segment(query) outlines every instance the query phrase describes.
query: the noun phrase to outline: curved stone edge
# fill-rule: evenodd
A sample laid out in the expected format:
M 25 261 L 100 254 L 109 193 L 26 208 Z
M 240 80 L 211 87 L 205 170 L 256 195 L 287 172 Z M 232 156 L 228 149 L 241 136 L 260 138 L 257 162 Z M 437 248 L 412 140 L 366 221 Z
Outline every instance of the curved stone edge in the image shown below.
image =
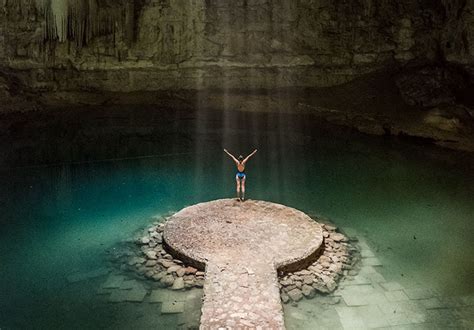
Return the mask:
M 323 245 L 311 256 L 307 259 L 308 263 L 315 258 L 313 263 L 301 270 L 291 270 L 281 269 L 277 271 L 281 290 L 281 296 L 284 303 L 288 302 L 288 291 L 292 289 L 295 280 L 302 282 L 305 275 L 316 276 L 313 286 L 316 291 L 325 294 L 333 292 L 337 287 L 338 282 L 347 275 L 353 273 L 356 265 L 360 260 L 360 249 L 357 244 L 357 238 L 346 234 L 335 226 L 331 220 L 313 212 L 307 214 L 310 219 L 319 223 L 323 229 Z M 152 217 L 152 222 L 146 227 L 138 230 L 133 239 L 127 239 L 118 244 L 111 250 L 107 251 L 110 262 L 124 275 L 130 275 L 139 280 L 148 280 L 160 287 L 176 290 L 173 283 L 167 281 L 168 277 L 173 276 L 177 280 L 177 272 L 167 273 L 168 267 L 180 265 L 183 269 L 190 265 L 183 264 L 182 260 L 176 260 L 164 249 L 162 237 L 164 227 L 168 219 L 178 212 L 171 212 L 164 215 Z M 188 285 L 182 289 L 189 289 L 193 287 L 202 288 L 204 281 L 204 270 L 193 274 L 195 283 Z M 328 260 L 331 255 L 336 254 L 343 252 L 338 261 Z M 155 261 L 156 266 L 144 264 L 147 260 L 151 262 Z M 330 263 L 341 267 L 334 269 L 330 269 Z M 310 299 L 315 296 L 311 293 L 303 297 Z M 329 275 L 322 275 L 322 271 L 331 271 Z M 162 264 L 161 260 L 167 261 L 167 265 Z M 149 256 L 148 252 L 157 253 Z M 294 302 L 299 301 L 292 298 Z
M 196 258 L 190 257 L 173 248 L 166 242 L 165 235 L 163 235 L 163 248 L 176 259 L 180 260 L 184 263 L 197 269 L 201 271 L 205 271 L 206 266 L 206 262 L 203 260 L 197 260 L 200 258 Z
M 299 270 L 306 268 L 319 258 L 321 254 L 322 249 L 324 249 L 324 242 L 323 229 L 320 223 L 315 220 L 305 213 L 295 208 L 291 207 L 285 206 L 281 204 L 274 203 L 291 209 L 301 214 L 309 221 L 318 226 L 318 235 L 314 238 L 312 246 L 308 248 L 305 254 L 297 258 L 293 258 L 276 263 L 275 262 L 275 267 L 278 272 L 291 272 Z
M 183 212 L 190 207 L 194 207 L 211 202 L 215 202 L 220 201 L 225 199 L 220 199 L 218 200 L 208 201 L 186 206 L 177 212 L 172 215 L 165 221 L 163 231 L 163 246 L 166 251 L 173 256 L 178 259 L 188 263 L 190 265 L 200 270 L 204 271 L 207 260 L 203 259 L 196 255 L 192 255 L 186 254 L 179 250 L 172 247 L 169 243 L 170 239 L 168 234 L 170 231 L 166 229 L 169 228 L 172 218 L 179 216 Z
M 292 207 L 269 201 L 261 201 L 266 203 L 270 203 L 283 208 L 290 209 L 298 213 L 308 221 L 318 226 L 318 231 L 319 233 L 312 242 L 314 242 L 301 257 L 295 257 L 275 263 L 274 265 L 278 272 L 291 272 L 300 270 L 305 268 L 312 264 L 321 255 L 321 251 L 324 247 L 323 227 L 317 221 L 302 211 Z M 167 229 L 173 218 L 190 207 L 198 207 L 199 205 L 206 204 L 210 202 L 215 203 L 228 200 L 229 199 L 218 199 L 216 200 L 208 201 L 195 204 L 186 207 L 171 216 L 165 223 L 163 233 L 163 245 L 166 251 L 178 259 L 200 270 L 205 270 L 206 260 L 193 254 L 186 254 L 174 248 L 168 243 L 169 239 L 167 232 Z
M 325 247 L 321 246 L 317 248 L 317 249 L 310 253 L 306 256 L 302 258 L 300 258 L 284 265 L 278 266 L 276 268 L 278 272 L 285 272 L 283 273 L 294 272 L 300 270 L 305 269 L 315 262 L 320 256 Z

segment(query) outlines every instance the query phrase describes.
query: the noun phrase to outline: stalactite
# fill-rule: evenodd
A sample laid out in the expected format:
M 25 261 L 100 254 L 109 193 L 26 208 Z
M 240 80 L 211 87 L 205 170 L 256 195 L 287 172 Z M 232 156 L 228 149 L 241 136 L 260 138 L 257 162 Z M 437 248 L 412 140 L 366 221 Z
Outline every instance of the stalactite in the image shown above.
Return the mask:
M 3 10 L 15 10 L 18 16 L 25 15 L 26 8 L 36 8 L 39 17 L 44 18 L 43 40 L 51 42 L 61 42 L 72 41 L 79 48 L 88 43 L 95 37 L 102 35 L 121 33 L 121 38 L 129 43 L 133 41 L 135 34 L 135 23 L 136 19 L 135 0 L 19 0 L 15 0 L 13 4 L 6 0 L 2 0 Z

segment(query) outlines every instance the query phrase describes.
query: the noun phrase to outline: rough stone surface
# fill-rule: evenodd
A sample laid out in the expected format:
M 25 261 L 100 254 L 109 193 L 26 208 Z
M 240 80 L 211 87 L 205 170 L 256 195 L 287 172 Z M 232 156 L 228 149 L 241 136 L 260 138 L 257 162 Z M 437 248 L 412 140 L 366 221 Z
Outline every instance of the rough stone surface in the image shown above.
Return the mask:
M 81 29 L 86 35 L 81 38 L 79 30 L 58 40 L 55 26 L 46 24 L 45 11 L 37 8 L 34 0 L 0 1 L 0 113 L 38 110 L 61 104 L 85 104 L 92 105 L 157 102 L 171 91 L 173 102 L 182 96 L 175 97 L 174 93 L 199 90 L 204 93 L 197 99 L 215 109 L 256 109 L 259 103 L 278 114 L 283 110 L 309 111 L 334 124 L 352 127 L 363 133 L 378 135 L 412 136 L 434 142 L 444 147 L 474 151 L 474 114 L 472 97 L 460 97 L 457 92 L 466 82 L 471 81 L 461 94 L 471 94 L 474 70 L 474 2 L 439 0 L 427 1 L 397 0 L 377 1 L 290 1 L 168 1 L 148 0 L 98 1 L 96 28 Z M 338 86 L 339 93 L 330 97 L 342 101 L 343 106 L 329 106 L 327 101 L 316 95 L 317 102 L 295 95 L 290 105 L 286 93 L 283 100 L 272 97 L 228 95 L 231 90 L 246 88 L 255 90 L 299 87 L 321 89 L 321 93 L 329 95 L 326 86 Z M 390 86 L 374 81 L 380 87 L 376 92 L 358 88 L 352 96 L 343 86 L 360 78 L 365 79 L 368 73 L 385 71 L 391 76 L 394 70 L 402 73 L 395 76 L 400 95 L 407 104 L 401 105 L 381 94 Z M 61 157 L 72 154 L 77 146 L 91 140 L 77 141 L 90 133 L 80 133 L 58 149 Z M 12 158 L 24 159 L 32 154 L 20 139 L 17 148 L 5 148 Z M 82 15 L 64 15 L 65 19 L 73 19 L 76 27 L 94 23 L 87 12 Z M 155 99 L 151 96 L 123 99 L 125 92 L 164 91 Z M 425 114 L 416 113 L 420 108 L 446 106 Z M 221 89 L 219 96 L 205 96 L 213 89 Z M 28 134 L 29 143 L 37 144 L 38 138 Z M 71 127 L 67 127 L 66 137 L 71 135 Z
M 71 29 L 86 23 L 87 29 L 60 37 L 55 34 L 60 32 L 52 22 L 46 23 L 44 12 L 35 6 L 35 0 L 0 1 L 0 57 L 0 62 L 15 70 L 24 83 L 37 90 L 78 90 L 82 88 L 119 91 L 194 88 L 198 86 L 221 87 L 273 87 L 288 85 L 325 86 L 344 82 L 359 74 L 379 69 L 384 66 L 411 61 L 442 60 L 464 66 L 471 70 L 474 55 L 473 2 L 440 0 L 426 1 L 399 0 L 379 1 L 294 1 L 290 0 L 268 1 L 159 1 L 155 0 L 106 2 L 98 1 L 96 10 L 71 17 L 63 13 L 65 19 L 72 20 Z M 111 29 L 103 19 L 104 15 L 108 16 L 115 28 Z M 49 29 L 50 40 L 45 40 L 45 29 Z M 94 23 L 99 29 L 91 28 Z
M 185 287 L 183 278 L 180 277 L 176 279 L 173 284 L 172 287 L 173 290 L 180 290 L 185 288 L 183 287 Z
M 204 289 L 204 304 L 202 309 L 201 326 L 205 328 L 234 327 L 258 327 L 278 329 L 284 328 L 277 274 L 277 269 L 290 265 L 300 265 L 309 258 L 314 258 L 323 240 L 321 226 L 302 212 L 282 205 L 266 202 L 249 200 L 242 202 L 230 199 L 225 199 L 195 205 L 184 209 L 173 216 L 166 222 L 164 233 L 165 243 L 176 253 L 206 266 Z
M 406 103 L 412 105 L 419 105 L 423 107 L 432 107 L 447 104 L 454 104 L 456 100 L 456 96 L 465 86 L 467 82 L 461 72 L 443 67 L 426 67 L 421 69 L 399 75 L 396 81 L 402 96 Z

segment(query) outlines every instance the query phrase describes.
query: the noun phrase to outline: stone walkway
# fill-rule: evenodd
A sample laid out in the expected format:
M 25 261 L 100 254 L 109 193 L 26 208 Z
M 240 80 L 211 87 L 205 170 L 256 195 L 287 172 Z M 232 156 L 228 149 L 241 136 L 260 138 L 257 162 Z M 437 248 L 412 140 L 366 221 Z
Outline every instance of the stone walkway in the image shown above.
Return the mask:
M 230 199 L 225 199 L 195 205 L 184 209 L 173 216 L 167 221 L 164 231 L 164 242 L 179 257 L 184 257 L 197 266 L 206 268 L 206 277 L 204 285 L 204 304 L 202 308 L 201 329 L 216 329 L 222 327 L 268 329 L 284 329 L 284 324 L 277 277 L 277 270 L 282 268 L 289 269 L 301 268 L 316 257 L 323 240 L 322 229 L 320 225 L 300 211 L 281 205 L 267 202 L 250 200 L 243 202 Z

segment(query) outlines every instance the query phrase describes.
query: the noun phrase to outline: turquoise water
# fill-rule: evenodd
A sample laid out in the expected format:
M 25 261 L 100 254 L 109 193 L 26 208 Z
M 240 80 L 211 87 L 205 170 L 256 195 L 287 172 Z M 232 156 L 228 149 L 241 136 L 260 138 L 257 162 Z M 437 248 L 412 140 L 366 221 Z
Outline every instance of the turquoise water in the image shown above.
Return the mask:
M 170 132 L 165 145 L 158 141 L 156 156 L 95 162 L 16 168 L 5 168 L 0 173 L 1 223 L 0 240 L 0 329 L 39 328 L 150 328 L 158 325 L 162 328 L 177 328 L 179 323 L 177 315 L 160 315 L 158 306 L 149 304 L 111 304 L 96 294 L 103 277 L 69 285 L 67 275 L 102 268 L 105 262 L 105 251 L 153 221 L 152 216 L 167 213 L 198 202 L 233 196 L 235 170 L 231 161 L 222 153 L 222 146 L 236 153 L 250 152 L 255 146 L 260 151 L 249 161 L 247 173 L 247 197 L 283 203 L 309 213 L 323 215 L 344 229 L 349 228 L 363 235 L 383 264 L 383 274 L 387 279 L 397 281 L 408 287 L 422 284 L 446 295 L 474 295 L 473 262 L 474 175 L 471 160 L 461 154 L 401 141 L 368 137 L 348 132 L 333 132 L 310 125 L 300 118 L 275 118 L 274 124 L 253 119 L 247 113 L 228 127 L 219 127 L 220 119 L 196 117 Z M 145 137 L 134 137 L 138 149 Z

